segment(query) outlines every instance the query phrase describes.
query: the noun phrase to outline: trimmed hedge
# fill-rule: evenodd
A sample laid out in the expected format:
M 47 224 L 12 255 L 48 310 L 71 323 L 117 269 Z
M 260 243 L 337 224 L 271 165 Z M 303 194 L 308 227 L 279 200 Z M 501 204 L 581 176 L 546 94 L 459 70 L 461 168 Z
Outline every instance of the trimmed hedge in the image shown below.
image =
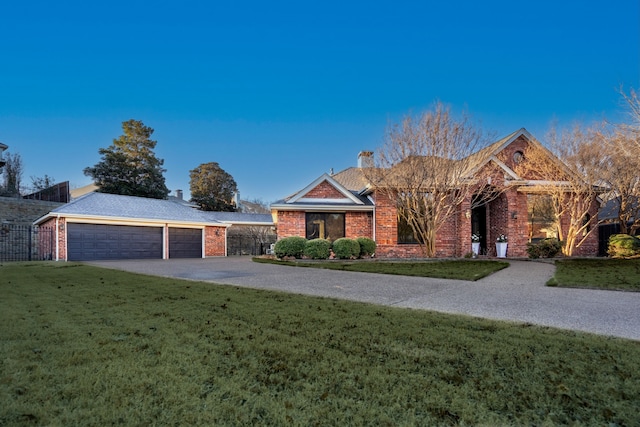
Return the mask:
M 360 254 L 360 244 L 356 240 L 347 238 L 339 238 L 333 242 L 333 251 L 336 257 L 340 259 L 348 259 L 357 258 Z
M 609 237 L 608 253 L 610 257 L 617 258 L 633 257 L 639 255 L 640 255 L 640 238 L 625 234 L 616 234 Z
M 376 245 L 375 241 L 369 238 L 363 237 L 359 237 L 355 240 L 360 244 L 360 251 L 359 256 L 361 257 L 374 256 L 376 249 Z
M 318 239 L 307 240 L 304 250 L 304 256 L 308 258 L 315 259 L 328 259 L 330 255 L 331 245 L 331 241 L 324 239 Z
M 302 258 L 305 248 L 307 241 L 304 237 L 292 236 L 281 239 L 277 241 L 274 247 L 274 252 L 276 257 L 280 258 L 289 257 Z
M 540 241 L 536 243 L 527 243 L 527 253 L 529 254 L 529 258 L 535 259 L 540 258 L 553 258 L 561 251 L 562 247 L 562 243 L 558 239 L 552 238 L 548 238 Z

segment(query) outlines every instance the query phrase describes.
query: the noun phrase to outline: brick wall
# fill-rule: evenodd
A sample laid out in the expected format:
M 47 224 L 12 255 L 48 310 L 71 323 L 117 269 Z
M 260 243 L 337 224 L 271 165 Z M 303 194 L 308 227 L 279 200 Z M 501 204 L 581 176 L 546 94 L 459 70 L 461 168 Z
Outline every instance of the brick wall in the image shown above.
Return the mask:
M 225 227 L 207 226 L 205 229 L 205 257 L 222 256 L 226 256 L 226 231 Z
M 306 236 L 305 215 L 305 211 L 278 211 L 277 216 L 277 231 L 278 239 L 294 236 Z
M 305 198 L 324 198 L 328 199 L 333 198 L 344 198 L 345 196 L 334 187 L 326 181 L 324 181 L 308 192 L 305 196 Z
M 52 251 L 53 253 L 53 260 L 67 260 L 66 229 L 66 222 L 65 218 L 60 218 L 58 220 L 58 233 L 57 237 L 58 238 L 54 239 Z M 42 228 L 52 228 L 55 233 L 56 228 L 56 219 L 52 218 L 39 225 Z M 57 249 L 58 251 L 56 259 L 56 241 L 57 239 Z
M 373 238 L 373 216 L 372 212 L 346 212 L 345 217 L 345 237 L 354 239 L 358 237 L 362 237 Z

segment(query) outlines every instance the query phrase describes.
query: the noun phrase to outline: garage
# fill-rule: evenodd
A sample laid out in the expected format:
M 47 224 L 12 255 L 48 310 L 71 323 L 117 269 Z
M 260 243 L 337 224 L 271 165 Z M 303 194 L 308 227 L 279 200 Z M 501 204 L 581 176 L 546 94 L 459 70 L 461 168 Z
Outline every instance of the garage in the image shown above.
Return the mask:
M 68 260 L 75 261 L 128 259 L 162 259 L 163 244 L 162 246 L 163 232 L 162 227 L 151 227 L 120 225 L 86 224 L 82 223 L 67 223 L 67 242 Z
M 169 227 L 169 258 L 202 258 L 202 248 L 203 244 L 202 233 L 202 229 L 188 228 L 181 228 Z
M 227 255 L 227 229 L 236 225 L 249 227 L 256 225 L 265 227 L 274 226 L 270 214 L 244 214 L 237 212 L 207 212 L 196 209 L 190 204 L 186 204 L 180 199 L 173 201 L 93 192 L 77 198 L 68 203 L 58 207 L 34 222 L 38 226 L 56 230 L 56 235 L 53 259 L 79 261 L 90 260 L 200 258 Z

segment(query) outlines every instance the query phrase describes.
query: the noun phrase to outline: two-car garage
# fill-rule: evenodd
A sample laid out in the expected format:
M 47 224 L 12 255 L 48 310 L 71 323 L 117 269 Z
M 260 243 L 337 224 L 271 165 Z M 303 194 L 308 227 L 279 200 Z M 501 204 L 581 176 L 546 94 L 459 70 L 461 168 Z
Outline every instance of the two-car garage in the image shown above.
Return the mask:
M 67 243 L 68 259 L 74 261 L 131 259 L 163 259 L 163 253 L 164 227 L 154 226 L 112 225 L 69 222 L 67 226 Z M 190 228 L 168 227 L 168 250 L 169 258 L 202 258 L 203 241 L 201 228 Z
M 97 260 L 192 258 L 227 256 L 227 228 L 236 224 L 249 224 L 272 225 L 271 217 L 267 214 L 269 221 L 244 216 L 240 213 L 221 213 L 201 211 L 178 201 L 154 199 L 94 192 L 80 197 L 55 209 L 33 223 L 39 226 L 52 228 L 56 234 L 54 254 L 54 260 L 84 261 Z M 229 217 L 221 214 L 234 215 Z

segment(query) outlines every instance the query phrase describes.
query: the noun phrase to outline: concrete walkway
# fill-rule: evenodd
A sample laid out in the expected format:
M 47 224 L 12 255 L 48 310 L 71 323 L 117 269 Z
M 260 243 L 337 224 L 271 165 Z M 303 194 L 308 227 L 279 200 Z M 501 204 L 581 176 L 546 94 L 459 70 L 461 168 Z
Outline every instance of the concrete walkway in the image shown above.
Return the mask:
M 338 271 L 255 263 L 248 257 L 226 257 L 224 258 L 152 260 L 96 261 L 87 264 L 145 274 L 169 277 L 343 299 L 399 307 L 429 310 L 547 326 L 640 340 L 640 293 L 547 287 L 545 283 L 554 274 L 554 266 L 550 263 L 510 260 L 510 267 L 476 282 Z

